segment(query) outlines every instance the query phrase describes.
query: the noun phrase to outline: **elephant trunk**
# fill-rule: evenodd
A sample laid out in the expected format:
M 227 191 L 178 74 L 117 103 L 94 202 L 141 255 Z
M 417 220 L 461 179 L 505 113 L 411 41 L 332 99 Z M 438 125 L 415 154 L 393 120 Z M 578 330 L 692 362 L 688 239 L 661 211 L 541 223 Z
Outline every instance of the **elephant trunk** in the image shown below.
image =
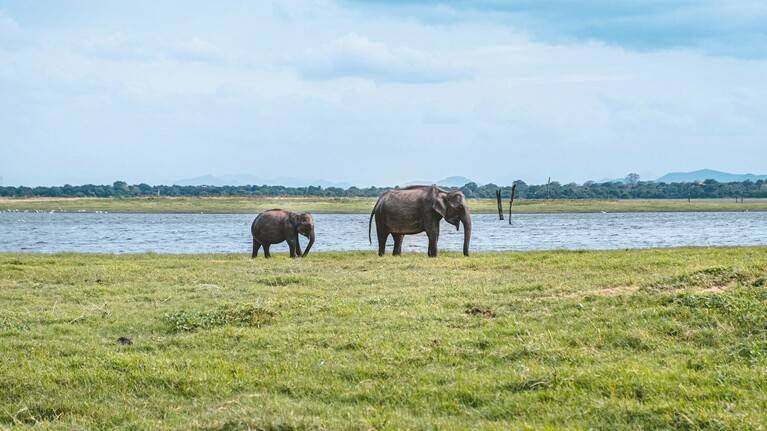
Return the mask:
M 313 226 L 312 228 L 309 237 L 309 242 L 306 247 L 302 255 L 302 256 L 306 256 L 309 252 L 315 240 L 315 232 Z
M 469 247 L 472 229 L 472 225 L 471 216 L 470 212 L 468 208 L 466 208 L 465 213 L 461 219 L 461 221 L 464 227 L 463 253 L 465 256 L 469 256 Z

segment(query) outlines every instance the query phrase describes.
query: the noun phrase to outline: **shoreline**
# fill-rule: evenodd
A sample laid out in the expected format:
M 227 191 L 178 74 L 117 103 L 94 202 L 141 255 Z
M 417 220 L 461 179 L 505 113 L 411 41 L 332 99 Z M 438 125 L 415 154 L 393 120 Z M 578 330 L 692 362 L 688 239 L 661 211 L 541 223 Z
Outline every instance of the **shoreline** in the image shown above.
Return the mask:
M 0 198 L 0 212 L 55 213 L 184 214 L 256 214 L 268 209 L 280 207 L 297 212 L 310 212 L 316 214 L 369 214 L 375 203 L 375 198 L 325 198 L 303 197 L 185 197 L 121 198 L 76 198 Z M 684 212 L 767 212 L 767 199 L 753 198 L 740 204 L 728 199 L 700 199 L 689 202 L 685 199 L 568 200 L 516 200 L 512 214 L 592 213 L 639 213 L 654 212 L 661 213 Z M 474 214 L 498 214 L 495 199 L 469 199 L 469 206 Z M 508 216 L 508 202 L 504 202 L 504 216 Z

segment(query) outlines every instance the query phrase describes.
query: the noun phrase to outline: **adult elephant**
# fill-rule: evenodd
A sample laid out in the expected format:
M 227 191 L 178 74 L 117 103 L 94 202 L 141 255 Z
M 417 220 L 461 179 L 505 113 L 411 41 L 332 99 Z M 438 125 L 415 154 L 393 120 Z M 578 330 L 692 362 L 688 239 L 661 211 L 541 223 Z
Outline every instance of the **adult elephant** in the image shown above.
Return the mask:
M 257 257 L 259 248 L 263 246 L 265 258 L 270 258 L 270 245 L 287 241 L 291 257 L 302 257 L 308 254 L 315 240 L 315 230 L 313 216 L 308 213 L 296 213 L 279 209 L 272 209 L 259 214 L 252 224 L 251 229 L 253 240 L 252 258 Z M 298 237 L 299 233 L 310 239 L 302 254 Z
M 386 241 L 390 233 L 394 239 L 394 246 L 393 255 L 400 255 L 404 235 L 426 232 L 428 239 L 428 256 L 436 257 L 438 252 L 437 247 L 440 222 L 442 218 L 459 229 L 459 222 L 464 225 L 463 255 L 468 256 L 472 227 L 470 210 L 462 192 L 458 191 L 449 192 L 434 186 L 412 186 L 407 188 L 389 190 L 379 197 L 371 214 L 369 222 L 369 239 L 372 245 L 371 229 L 373 218 L 375 218 L 379 246 L 378 253 L 380 257 L 384 254 Z

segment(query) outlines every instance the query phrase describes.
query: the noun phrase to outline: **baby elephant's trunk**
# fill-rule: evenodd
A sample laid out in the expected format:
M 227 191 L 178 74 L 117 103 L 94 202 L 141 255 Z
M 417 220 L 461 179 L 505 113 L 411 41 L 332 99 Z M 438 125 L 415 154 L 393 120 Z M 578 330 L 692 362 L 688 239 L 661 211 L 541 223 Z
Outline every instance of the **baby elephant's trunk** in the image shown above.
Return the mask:
M 309 252 L 314 243 L 315 239 L 315 232 L 313 226 L 309 235 L 309 242 L 306 247 L 302 255 L 302 256 L 306 256 Z

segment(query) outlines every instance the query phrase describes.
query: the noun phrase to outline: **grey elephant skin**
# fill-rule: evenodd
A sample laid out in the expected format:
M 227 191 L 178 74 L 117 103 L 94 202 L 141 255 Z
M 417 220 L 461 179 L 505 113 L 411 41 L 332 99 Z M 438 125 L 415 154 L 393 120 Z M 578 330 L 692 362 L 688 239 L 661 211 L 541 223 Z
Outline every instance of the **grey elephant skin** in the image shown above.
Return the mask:
M 373 220 L 375 219 L 379 248 L 378 253 L 381 257 L 385 252 L 385 246 L 388 235 L 392 235 L 394 239 L 394 246 L 393 255 L 400 255 L 404 235 L 415 234 L 426 232 L 428 239 L 428 256 L 436 257 L 438 252 L 437 245 L 440 223 L 442 218 L 459 229 L 459 223 L 464 225 L 463 254 L 468 257 L 472 226 L 470 209 L 462 192 L 458 191 L 446 191 L 434 186 L 413 186 L 405 188 L 389 190 L 380 196 L 371 214 L 369 224 L 369 239 L 372 245 L 371 228 Z
M 290 252 L 290 257 L 302 257 L 308 254 L 315 240 L 315 229 L 313 217 L 308 213 L 296 213 L 279 209 L 272 209 L 259 214 L 251 225 L 251 230 L 253 241 L 252 258 L 257 257 L 260 246 L 264 248 L 264 257 L 270 258 L 270 245 L 287 241 Z M 299 233 L 308 238 L 309 242 L 302 254 L 298 237 Z

